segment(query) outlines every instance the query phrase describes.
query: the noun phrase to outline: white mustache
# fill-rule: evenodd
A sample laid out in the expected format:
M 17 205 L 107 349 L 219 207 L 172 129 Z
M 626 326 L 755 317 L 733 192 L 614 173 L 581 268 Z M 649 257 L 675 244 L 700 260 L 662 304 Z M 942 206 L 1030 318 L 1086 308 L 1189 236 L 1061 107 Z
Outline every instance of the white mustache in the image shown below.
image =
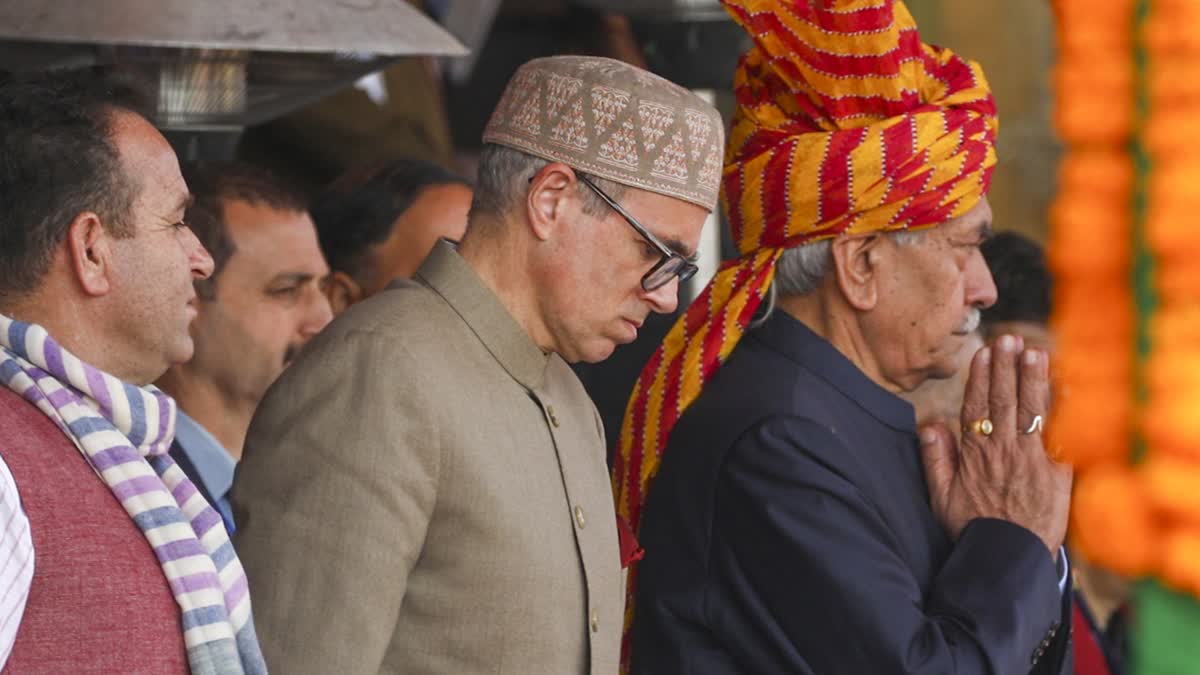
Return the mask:
M 980 324 L 981 318 L 981 311 L 977 308 L 970 309 L 961 326 L 958 332 L 968 334 L 977 330 Z

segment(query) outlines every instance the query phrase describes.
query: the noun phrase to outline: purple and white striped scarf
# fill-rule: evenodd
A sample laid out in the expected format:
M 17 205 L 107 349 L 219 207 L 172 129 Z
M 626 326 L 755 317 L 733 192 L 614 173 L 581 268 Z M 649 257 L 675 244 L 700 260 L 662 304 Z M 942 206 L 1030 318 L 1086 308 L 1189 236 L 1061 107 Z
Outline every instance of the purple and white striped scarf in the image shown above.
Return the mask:
M 105 482 L 146 537 L 160 563 L 180 609 L 190 668 L 193 675 L 240 674 L 254 675 L 267 672 L 253 625 L 246 577 L 219 516 L 167 453 L 174 437 L 176 402 L 156 387 L 137 388 L 85 363 L 58 345 L 41 326 L 13 320 L 0 313 L 0 382 L 39 408 L 71 438 L 101 479 Z

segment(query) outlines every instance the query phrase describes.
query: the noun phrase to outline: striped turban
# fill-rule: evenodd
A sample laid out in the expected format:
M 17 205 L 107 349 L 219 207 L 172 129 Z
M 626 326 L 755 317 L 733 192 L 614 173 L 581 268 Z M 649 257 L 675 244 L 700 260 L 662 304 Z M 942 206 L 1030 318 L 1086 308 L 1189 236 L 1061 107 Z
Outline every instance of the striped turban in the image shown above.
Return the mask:
M 833 237 L 934 226 L 967 212 L 987 193 L 995 160 L 994 142 L 998 126 L 994 103 L 980 66 L 945 50 L 922 43 L 911 15 L 900 0 L 721 0 L 735 21 L 748 31 L 756 44 L 739 62 L 734 82 L 737 106 L 725 157 L 722 201 L 741 257 L 725 262 L 711 282 L 678 321 L 642 371 L 626 411 L 612 470 L 623 543 L 622 560 L 628 564 L 636 558 L 632 533 L 640 524 L 644 498 L 675 422 L 734 349 L 771 284 L 778 259 L 785 249 Z M 631 621 L 635 570 L 630 571 L 626 622 Z

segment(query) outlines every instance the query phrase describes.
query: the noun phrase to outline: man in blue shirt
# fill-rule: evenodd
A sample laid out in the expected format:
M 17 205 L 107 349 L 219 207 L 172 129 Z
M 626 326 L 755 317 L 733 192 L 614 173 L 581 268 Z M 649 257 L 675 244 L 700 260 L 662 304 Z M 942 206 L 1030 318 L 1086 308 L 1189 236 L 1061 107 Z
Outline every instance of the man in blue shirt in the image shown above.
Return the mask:
M 329 274 L 304 197 L 264 170 L 238 163 L 185 163 L 183 173 L 193 198 L 184 219 L 213 256 L 216 269 L 210 278 L 197 284 L 197 317 L 190 326 L 196 353 L 190 362 L 173 367 L 156 383 L 178 401 L 180 413 L 171 454 L 221 515 L 230 534 L 236 527 L 227 496 L 252 415 L 263 395 L 303 345 L 331 320 L 332 314 L 322 288 Z
M 177 413 L 175 439 L 169 453 L 205 498 L 220 514 L 228 532 L 232 534 L 235 530 L 235 523 L 228 497 L 236 465 L 234 458 L 208 430 L 180 409 Z

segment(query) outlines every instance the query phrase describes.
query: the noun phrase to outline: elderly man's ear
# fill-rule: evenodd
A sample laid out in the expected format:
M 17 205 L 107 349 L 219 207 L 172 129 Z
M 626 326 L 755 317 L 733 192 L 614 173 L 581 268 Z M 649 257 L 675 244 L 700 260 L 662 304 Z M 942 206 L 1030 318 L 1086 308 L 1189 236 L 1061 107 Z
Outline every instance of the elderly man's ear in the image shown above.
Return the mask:
M 326 282 L 324 288 L 326 296 L 330 304 L 333 315 L 337 316 L 354 304 L 362 300 L 364 295 L 362 287 L 350 276 L 340 271 L 332 271 Z
M 107 294 L 112 288 L 110 276 L 112 260 L 111 255 L 112 236 L 104 226 L 99 216 L 93 212 L 82 212 L 75 217 L 68 229 L 66 240 L 68 262 L 83 292 L 88 296 L 97 297 Z
M 843 236 L 835 238 L 832 243 L 831 251 L 833 258 L 836 282 L 848 304 L 859 311 L 868 311 L 874 308 L 879 299 L 880 265 L 886 243 L 886 237 L 877 235 Z

